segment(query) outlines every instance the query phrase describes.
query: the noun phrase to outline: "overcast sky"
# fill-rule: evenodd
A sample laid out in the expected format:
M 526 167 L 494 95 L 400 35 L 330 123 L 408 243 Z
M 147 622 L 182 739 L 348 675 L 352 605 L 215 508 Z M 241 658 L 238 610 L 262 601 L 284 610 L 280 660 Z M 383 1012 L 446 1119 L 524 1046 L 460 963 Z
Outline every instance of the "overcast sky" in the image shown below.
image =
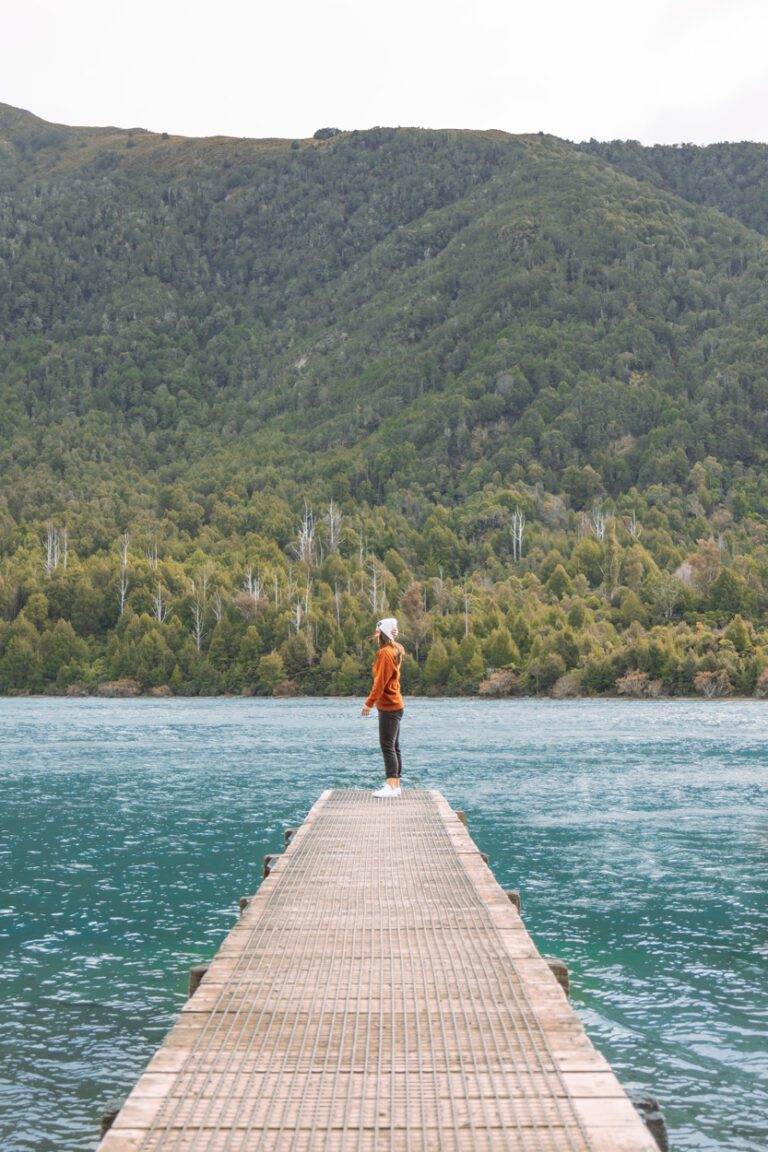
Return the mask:
M 646 142 L 768 140 L 768 0 L 499 0 L 244 0 L 3 0 L 0 100 L 59 123 L 140 127 L 180 134 L 305 137 L 319 127 L 364 128 L 376 125 L 497 128 L 511 132 L 544 131 L 572 139 L 634 138 Z

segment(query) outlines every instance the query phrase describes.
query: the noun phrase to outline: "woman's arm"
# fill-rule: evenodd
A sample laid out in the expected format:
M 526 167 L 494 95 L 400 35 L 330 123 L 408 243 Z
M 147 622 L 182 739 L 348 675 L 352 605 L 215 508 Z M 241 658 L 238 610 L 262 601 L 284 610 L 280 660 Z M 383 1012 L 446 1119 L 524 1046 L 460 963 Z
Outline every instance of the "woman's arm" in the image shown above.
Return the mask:
M 369 711 L 372 709 L 381 696 L 387 679 L 388 665 L 386 649 L 381 649 L 377 655 L 374 670 L 374 678 L 372 687 L 363 707 Z

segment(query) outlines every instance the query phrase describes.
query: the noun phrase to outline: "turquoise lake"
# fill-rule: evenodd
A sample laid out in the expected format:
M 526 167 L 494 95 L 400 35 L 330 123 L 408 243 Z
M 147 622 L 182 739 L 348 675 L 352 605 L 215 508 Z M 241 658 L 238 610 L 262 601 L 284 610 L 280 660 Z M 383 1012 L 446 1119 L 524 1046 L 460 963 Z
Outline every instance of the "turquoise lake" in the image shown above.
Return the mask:
M 591 1036 L 627 1087 L 646 1089 L 663 1104 L 674 1149 L 764 1151 L 768 1146 L 768 803 L 768 706 L 757 702 L 687 702 L 418 700 L 409 702 L 403 724 L 404 782 L 442 789 L 450 802 L 467 813 L 470 830 L 503 886 L 521 888 L 525 921 L 541 951 L 564 958 L 571 968 L 573 1002 Z M 283 827 L 298 824 L 323 787 L 378 785 L 381 775 L 375 720 L 359 718 L 359 702 L 348 700 L 5 700 L 0 700 L 0 1146 L 4 1152 L 65 1152 L 95 1148 L 102 1105 L 130 1088 L 184 1001 L 188 968 L 212 955 L 236 917 L 237 899 L 258 887 L 263 854 L 281 849 Z

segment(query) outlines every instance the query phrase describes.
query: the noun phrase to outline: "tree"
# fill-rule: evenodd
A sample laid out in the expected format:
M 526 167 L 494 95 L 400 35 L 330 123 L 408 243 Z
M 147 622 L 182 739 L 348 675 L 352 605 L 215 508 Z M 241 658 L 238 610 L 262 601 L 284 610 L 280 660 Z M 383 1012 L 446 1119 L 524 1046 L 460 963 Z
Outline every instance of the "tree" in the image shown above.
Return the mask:
M 306 633 L 298 633 L 285 641 L 279 650 L 282 658 L 286 675 L 292 678 L 299 677 L 308 670 L 314 661 L 314 650 L 311 642 Z
M 642 602 L 637 594 L 630 589 L 623 594 L 619 611 L 619 616 L 623 625 L 627 627 L 634 622 L 644 623 L 647 618 L 647 612 Z
M 587 578 L 592 587 L 598 587 L 603 581 L 603 564 L 604 560 L 602 547 L 594 540 L 586 538 L 579 541 L 572 552 L 572 562 L 577 572 L 582 572 Z
M 129 585 L 128 570 L 128 554 L 130 539 L 129 531 L 125 531 L 120 540 L 120 568 L 119 591 L 119 612 L 122 617 L 126 604 Z
M 358 660 L 349 653 L 341 661 L 337 678 L 338 690 L 341 695 L 356 695 L 364 691 L 365 676 Z
M 281 655 L 277 652 L 273 651 L 262 656 L 259 661 L 258 668 L 258 687 L 265 695 L 273 695 L 276 687 L 285 679 L 285 668 Z
M 442 639 L 438 638 L 430 645 L 424 667 L 424 681 L 430 687 L 437 687 L 447 681 L 451 665 L 446 647 Z
M 705 670 L 697 673 L 694 678 L 694 685 L 697 692 L 708 698 L 726 696 L 731 693 L 731 686 L 729 677 L 726 671 L 722 669 L 709 671 Z
M 87 644 L 78 637 L 69 621 L 59 620 L 52 627 L 47 629 L 41 634 L 39 642 L 40 669 L 43 680 L 50 684 L 58 680 L 67 666 L 75 666 L 87 658 Z
M 47 597 L 41 592 L 36 592 L 30 596 L 24 608 L 24 615 L 34 626 L 37 630 L 41 630 L 45 625 L 47 621 L 49 613 L 49 602 Z
M 724 613 L 733 614 L 748 611 L 749 590 L 745 580 L 736 573 L 729 569 L 722 569 L 709 586 L 709 598 L 713 608 Z
M 736 651 L 742 654 L 752 651 L 753 643 L 752 630 L 746 622 L 740 615 L 736 615 L 729 624 L 724 632 L 724 638 L 732 644 Z
M 512 538 L 513 560 L 518 561 L 522 559 L 525 522 L 525 515 L 518 506 L 512 513 L 512 521 L 511 532 Z
M 549 651 L 534 659 L 528 665 L 528 678 L 537 691 L 548 691 L 566 671 L 566 666 L 564 660 L 558 653 Z
M 569 576 L 562 564 L 557 564 L 547 581 L 547 587 L 551 595 L 558 599 L 570 594 L 572 589 L 571 581 Z
M 492 631 L 485 644 L 485 655 L 487 663 L 493 668 L 500 668 L 519 663 L 520 659 L 520 653 L 507 627 L 499 626 Z
M 722 562 L 720 552 L 715 541 L 711 539 L 699 540 L 699 547 L 696 553 L 690 557 L 690 564 L 695 587 L 704 595 L 708 594 L 720 570 Z
M 259 678 L 259 664 L 263 649 L 263 644 L 258 629 L 251 624 L 239 640 L 237 656 L 237 661 L 244 684 L 250 686 L 257 686 Z
M 684 598 L 684 589 L 680 581 L 670 573 L 662 572 L 656 577 L 649 581 L 648 591 L 651 602 L 659 612 L 664 620 L 669 621 Z
M 153 687 L 165 683 L 172 672 L 175 662 L 175 657 L 166 640 L 159 630 L 156 628 L 146 632 L 137 645 L 136 675 L 143 687 Z
M 18 633 L 12 636 L 5 649 L 5 653 L 0 661 L 0 689 L 4 692 L 19 690 L 36 692 L 42 689 L 41 664 L 36 634 Z

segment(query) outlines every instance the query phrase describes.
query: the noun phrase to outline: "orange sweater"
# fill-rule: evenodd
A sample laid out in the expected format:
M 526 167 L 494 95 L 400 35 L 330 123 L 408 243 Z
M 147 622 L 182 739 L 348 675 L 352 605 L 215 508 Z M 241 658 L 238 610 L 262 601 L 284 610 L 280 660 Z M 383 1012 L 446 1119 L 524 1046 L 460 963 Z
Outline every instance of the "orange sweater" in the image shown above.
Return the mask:
M 366 707 L 371 708 L 375 705 L 381 711 L 394 711 L 404 708 L 404 703 L 400 689 L 400 663 L 404 650 L 399 644 L 396 648 L 388 645 L 379 649 L 373 664 L 373 685 L 370 693 L 365 702 Z

